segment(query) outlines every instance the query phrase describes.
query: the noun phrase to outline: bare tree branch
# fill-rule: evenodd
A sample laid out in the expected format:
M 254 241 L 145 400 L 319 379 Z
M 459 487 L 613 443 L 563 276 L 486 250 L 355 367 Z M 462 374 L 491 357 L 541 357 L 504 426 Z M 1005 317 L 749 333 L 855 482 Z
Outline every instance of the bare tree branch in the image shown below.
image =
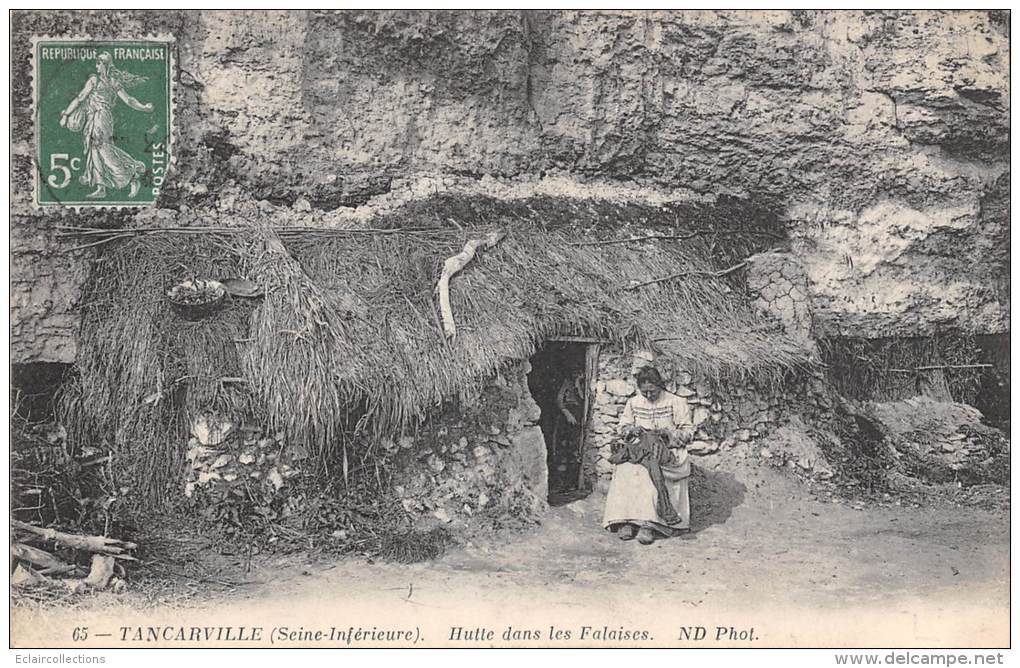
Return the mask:
M 726 269 L 713 272 L 711 271 L 685 271 L 626 286 L 624 290 L 631 291 L 654 284 L 688 276 L 723 277 L 746 266 L 749 260 L 745 260 Z

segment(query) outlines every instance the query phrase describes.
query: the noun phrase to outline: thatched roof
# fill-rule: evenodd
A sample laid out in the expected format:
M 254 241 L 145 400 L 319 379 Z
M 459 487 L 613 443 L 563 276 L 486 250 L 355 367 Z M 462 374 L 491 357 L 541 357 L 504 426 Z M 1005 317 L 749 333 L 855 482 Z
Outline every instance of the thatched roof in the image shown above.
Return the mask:
M 625 345 L 657 348 L 696 374 L 713 378 L 734 374 L 774 378 L 806 361 L 806 352 L 784 337 L 780 327 L 754 312 L 741 294 L 739 271 L 723 277 L 709 275 L 775 242 L 775 220 L 745 204 L 649 206 L 545 197 L 506 202 L 487 198 L 436 197 L 407 207 L 376 222 L 382 233 L 337 232 L 281 234 L 285 255 L 266 249 L 273 234 L 255 228 L 219 235 L 154 234 L 121 242 L 105 254 L 90 296 L 103 301 L 105 308 L 86 312 L 80 369 L 95 406 L 80 409 L 104 421 L 110 413 L 145 421 L 137 402 L 184 376 L 195 376 L 173 386 L 188 388 L 185 408 L 194 411 L 202 404 L 249 411 L 327 451 L 357 417 L 387 429 L 407 425 L 462 391 L 469 390 L 509 361 L 529 357 L 546 338 L 567 335 L 596 337 Z M 267 295 L 259 305 L 239 301 L 203 323 L 180 322 L 161 297 L 166 288 L 189 275 L 219 277 L 242 274 L 266 287 Z M 481 254 L 451 281 L 451 299 L 459 334 L 451 343 L 443 338 L 433 290 L 443 261 L 467 242 L 497 228 L 507 235 L 496 247 Z M 244 376 L 249 390 L 241 395 L 234 386 L 216 382 L 216 377 Z M 630 290 L 632 284 L 680 272 L 692 274 Z M 651 233 L 685 238 L 605 243 Z

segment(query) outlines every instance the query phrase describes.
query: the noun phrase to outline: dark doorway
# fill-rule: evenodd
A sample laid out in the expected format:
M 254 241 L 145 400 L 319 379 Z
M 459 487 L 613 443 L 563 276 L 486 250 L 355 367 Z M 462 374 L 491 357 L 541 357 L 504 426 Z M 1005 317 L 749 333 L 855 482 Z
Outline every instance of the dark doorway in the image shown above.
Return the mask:
M 980 350 L 979 362 L 992 365 L 983 369 L 973 405 L 981 411 L 988 422 L 1008 433 L 1010 428 L 1010 335 L 1006 334 L 976 336 L 975 340 Z
M 71 365 L 62 363 L 27 363 L 27 364 L 11 364 L 11 405 L 12 414 L 30 422 L 40 422 L 53 419 L 55 406 L 54 401 L 57 391 L 71 369 Z
M 587 495 L 585 439 L 591 403 L 591 389 L 597 366 L 598 344 L 557 341 L 550 341 L 531 358 L 532 370 L 528 377 L 530 392 L 541 408 L 540 424 L 547 446 L 547 461 L 549 473 L 549 504 L 562 505 Z

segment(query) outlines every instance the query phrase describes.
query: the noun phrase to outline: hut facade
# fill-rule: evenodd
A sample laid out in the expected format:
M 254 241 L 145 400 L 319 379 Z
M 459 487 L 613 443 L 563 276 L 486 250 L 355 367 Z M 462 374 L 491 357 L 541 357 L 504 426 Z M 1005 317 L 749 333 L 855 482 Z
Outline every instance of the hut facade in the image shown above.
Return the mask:
M 600 487 L 609 473 L 605 455 L 637 364 L 651 361 L 694 406 L 699 433 L 692 447 L 703 466 L 771 448 L 762 435 L 802 422 L 801 441 L 818 441 L 814 428 L 843 397 L 842 467 L 836 477 L 862 472 L 895 492 L 896 475 L 935 472 L 937 481 L 1008 479 L 1008 448 L 994 439 L 944 452 L 918 408 L 915 398 L 970 404 L 1004 425 L 1009 421 L 1010 219 L 1008 16 L 1001 12 L 471 12 L 20 12 L 12 15 L 11 341 L 18 414 L 51 419 L 50 397 L 59 385 L 54 448 L 80 464 L 110 456 L 110 469 L 87 503 L 100 507 L 98 530 L 126 506 L 190 504 L 229 524 L 250 516 L 275 526 L 285 516 L 335 532 L 397 516 L 449 526 L 513 518 Z M 172 167 L 154 206 L 131 209 L 36 207 L 36 186 L 62 173 L 39 152 L 34 51 L 37 36 L 174 36 Z M 233 293 L 200 319 L 190 319 L 167 303 L 167 291 L 192 278 L 229 282 Z M 862 456 L 857 418 L 871 413 L 868 402 L 893 403 L 911 417 Z M 449 323 L 435 291 L 446 260 L 492 237 L 449 282 Z M 824 476 L 826 465 L 801 453 L 767 460 Z M 561 390 L 568 394 L 578 425 L 557 424 Z M 40 505 L 35 480 L 24 481 L 28 508 Z M 387 498 L 385 513 L 355 502 Z
M 766 432 L 785 412 L 805 405 L 814 356 L 796 288 L 786 289 L 775 306 L 771 281 L 797 281 L 779 253 L 762 253 L 782 235 L 767 212 L 740 201 L 663 206 L 555 197 L 500 200 L 484 197 L 433 197 L 379 218 L 371 228 L 219 227 L 201 225 L 169 232 L 151 228 L 108 244 L 87 289 L 77 374 L 60 405 L 74 447 L 108 446 L 147 499 L 166 500 L 257 482 L 270 498 L 301 474 L 347 483 L 371 470 L 385 493 L 413 519 L 465 527 L 497 518 L 534 518 L 550 500 L 557 503 L 599 489 L 606 480 L 611 437 L 639 366 L 653 365 L 665 374 L 671 391 L 689 398 L 698 430 L 691 452 L 707 456 Z M 187 278 L 246 287 L 198 318 L 182 312 L 163 296 Z M 436 291 L 445 261 L 486 236 L 497 241 L 476 253 L 449 282 L 448 311 Z M 562 424 L 562 389 L 570 386 L 576 424 Z

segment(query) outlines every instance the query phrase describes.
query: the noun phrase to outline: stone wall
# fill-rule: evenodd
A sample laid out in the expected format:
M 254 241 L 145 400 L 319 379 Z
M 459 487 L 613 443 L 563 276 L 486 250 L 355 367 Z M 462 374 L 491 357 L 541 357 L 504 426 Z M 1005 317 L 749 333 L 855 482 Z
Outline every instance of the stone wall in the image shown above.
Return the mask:
M 548 488 L 547 454 L 544 438 L 538 423 L 540 408 L 531 397 L 527 383 L 528 363 L 513 364 L 488 381 L 476 397 L 466 390 L 461 400 L 451 403 L 442 414 L 422 425 L 416 433 L 383 440 L 378 446 L 389 455 L 392 468 L 396 471 L 393 489 L 404 507 L 419 523 L 444 525 L 453 530 L 464 530 L 479 523 L 535 518 L 546 508 Z
M 787 334 L 806 345 L 812 340 L 812 316 L 808 277 L 799 256 L 786 252 L 765 252 L 748 259 L 747 280 L 747 289 L 754 305 L 779 320 Z
M 392 493 L 410 517 L 416 531 L 439 525 L 457 534 L 468 535 L 485 529 L 525 524 L 536 521 L 547 507 L 548 477 L 545 440 L 537 423 L 541 411 L 530 395 L 527 384 L 528 362 L 513 363 L 479 387 L 466 387 L 460 400 L 448 402 L 444 409 L 413 432 L 387 437 L 362 436 L 355 447 L 380 469 L 390 474 L 388 495 Z M 182 489 L 187 505 L 207 519 L 235 528 L 240 524 L 239 517 L 252 512 L 283 522 L 303 517 L 311 505 L 320 502 L 321 486 L 308 487 L 314 467 L 308 451 L 301 443 L 288 443 L 284 431 L 264 435 L 252 428 L 230 428 L 220 431 L 194 427 L 186 458 L 190 464 Z M 123 502 L 136 502 L 133 495 Z
M 667 390 L 686 399 L 691 409 L 695 435 L 688 447 L 696 465 L 701 458 L 725 458 L 727 451 L 745 444 L 762 444 L 777 430 L 793 420 L 806 419 L 811 422 L 823 424 L 831 420 L 833 405 L 822 375 L 793 380 L 780 387 L 761 387 L 749 382 L 714 383 L 692 377 L 690 373 L 674 367 L 670 360 L 644 351 L 625 353 L 609 350 L 601 354 L 593 410 L 587 442 L 587 477 L 595 487 L 605 487 L 614 467 L 608 460 L 625 403 L 637 390 L 634 376 L 639 367 L 649 364 L 656 367 L 664 377 Z M 827 465 L 819 457 L 796 457 L 802 469 L 825 475 L 830 473 Z M 773 455 L 767 448 L 760 448 L 757 453 L 766 459 Z

